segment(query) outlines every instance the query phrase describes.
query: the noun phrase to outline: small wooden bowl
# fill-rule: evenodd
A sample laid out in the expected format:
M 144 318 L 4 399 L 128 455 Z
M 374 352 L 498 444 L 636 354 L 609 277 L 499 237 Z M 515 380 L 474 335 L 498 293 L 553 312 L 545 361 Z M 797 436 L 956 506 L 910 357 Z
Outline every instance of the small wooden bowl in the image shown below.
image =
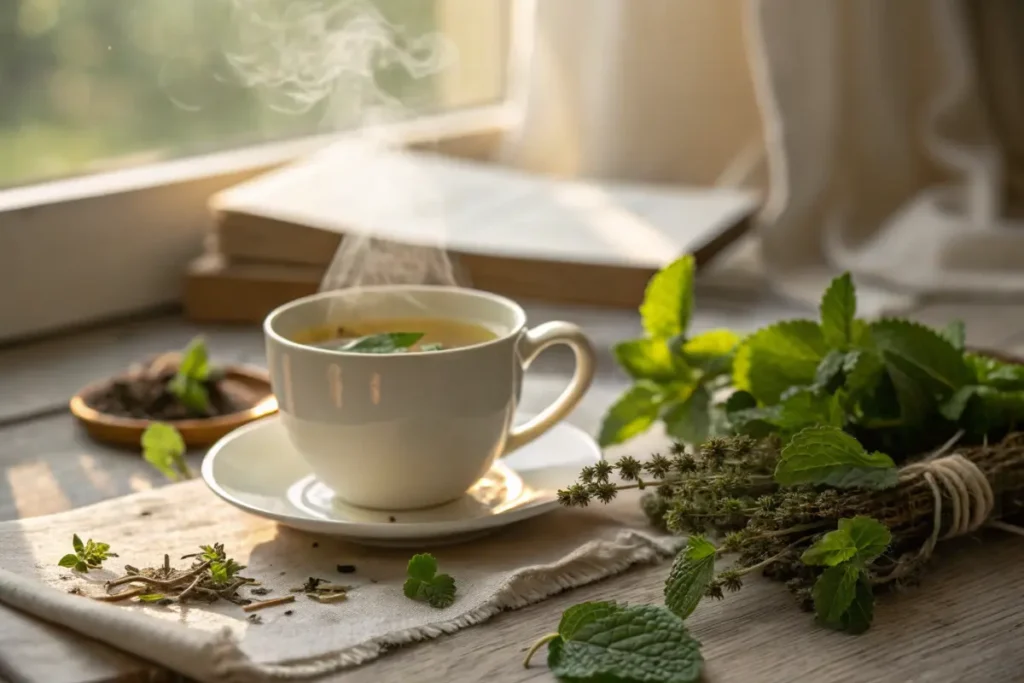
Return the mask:
M 216 417 L 165 421 L 180 432 L 187 446 L 191 447 L 208 446 L 235 429 L 249 422 L 275 413 L 279 407 L 272 391 L 268 375 L 263 369 L 246 366 L 225 366 L 224 377 L 244 385 L 263 396 L 256 404 L 246 410 Z M 86 397 L 104 387 L 111 380 L 107 379 L 87 386 L 78 392 L 70 401 L 70 411 L 83 425 L 90 436 L 99 441 L 138 448 L 143 433 L 148 426 L 157 420 L 122 417 L 100 412 L 87 404 Z

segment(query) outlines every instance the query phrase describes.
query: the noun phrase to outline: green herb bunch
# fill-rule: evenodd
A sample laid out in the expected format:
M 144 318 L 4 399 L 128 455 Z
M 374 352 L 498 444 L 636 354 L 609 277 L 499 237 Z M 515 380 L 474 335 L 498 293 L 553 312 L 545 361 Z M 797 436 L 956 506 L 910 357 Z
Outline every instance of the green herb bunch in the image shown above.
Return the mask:
M 890 454 L 897 463 L 938 446 L 962 431 L 962 444 L 999 440 L 1024 420 L 1024 367 L 965 349 L 965 326 L 958 321 L 939 331 L 910 320 L 890 318 L 869 322 L 856 318 L 856 292 L 849 273 L 836 278 L 822 295 L 819 320 L 789 320 L 770 325 L 743 338 L 722 329 L 687 338 L 686 331 L 694 303 L 692 257 L 683 257 L 652 277 L 640 311 L 647 337 L 617 344 L 614 354 L 635 383 L 607 412 L 599 435 L 602 446 L 623 442 L 662 420 L 669 435 L 695 445 L 709 435 L 747 434 L 755 437 L 776 433 L 785 439 L 810 425 L 835 425 L 856 437 L 866 448 Z
M 560 502 L 570 507 L 614 500 L 625 489 L 645 489 L 641 503 L 652 525 L 689 538 L 687 547 L 676 559 L 666 585 L 666 605 L 684 619 L 703 598 L 719 599 L 742 588 L 745 578 L 755 572 L 786 583 L 802 607 L 814 610 L 822 624 L 856 633 L 868 628 L 875 591 L 916 584 L 929 556 L 922 552 L 934 531 L 934 491 L 922 477 L 901 477 L 891 457 L 866 451 L 856 439 L 835 426 L 819 425 L 804 429 L 785 442 L 777 435 L 756 439 L 744 435 L 712 438 L 692 453 L 678 442 L 668 456 L 656 454 L 643 463 L 627 455 L 614 464 L 603 461 L 584 469 L 576 483 L 559 492 Z M 1024 510 L 1024 433 L 1015 433 L 997 443 L 977 445 L 958 451 L 990 481 L 995 498 L 993 519 L 1018 520 Z M 944 505 L 938 525 L 945 530 L 952 522 L 952 506 Z
M 585 468 L 576 483 L 558 493 L 564 506 L 611 502 L 623 489 L 647 489 L 641 504 L 654 525 L 689 538 L 666 581 L 666 608 L 685 619 L 701 600 L 740 590 L 746 577 L 755 572 L 786 582 L 804 607 L 814 610 L 822 624 L 857 634 L 870 626 L 875 591 L 917 581 L 940 531 L 955 525 L 953 505 L 936 505 L 935 483 L 900 467 L 954 444 L 988 481 L 996 498 L 990 520 L 1016 518 L 1024 507 L 1024 434 L 1013 431 L 1024 416 L 1024 367 L 964 349 L 965 328 L 958 322 L 941 331 L 894 317 L 870 323 L 856 318 L 856 294 L 849 274 L 834 279 L 822 297 L 819 320 L 782 321 L 742 338 L 722 331 L 687 338 L 686 330 L 693 304 L 692 260 L 684 257 L 653 277 L 640 310 L 647 337 L 617 345 L 615 354 L 635 383 L 609 410 L 601 429 L 601 444 L 622 442 L 662 420 L 668 433 L 678 440 L 667 457 L 657 453 L 644 463 L 630 457 Z

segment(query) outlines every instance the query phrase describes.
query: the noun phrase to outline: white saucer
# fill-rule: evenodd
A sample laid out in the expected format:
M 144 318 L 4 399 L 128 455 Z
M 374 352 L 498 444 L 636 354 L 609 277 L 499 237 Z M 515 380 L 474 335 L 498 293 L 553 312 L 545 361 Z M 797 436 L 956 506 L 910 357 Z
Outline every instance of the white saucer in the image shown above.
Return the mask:
M 581 468 L 602 459 L 600 449 L 590 436 L 576 427 L 561 423 L 535 441 L 499 460 L 484 479 L 458 501 L 427 509 L 393 512 L 362 509 L 336 500 L 332 491 L 315 479 L 305 461 L 294 450 L 278 417 L 272 416 L 235 430 L 210 449 L 202 464 L 202 478 L 215 493 L 229 503 L 248 512 L 302 530 L 347 538 L 364 544 L 399 546 L 458 542 L 508 524 L 545 513 L 557 506 L 556 490 L 575 482 Z M 517 424 L 530 416 L 517 415 Z

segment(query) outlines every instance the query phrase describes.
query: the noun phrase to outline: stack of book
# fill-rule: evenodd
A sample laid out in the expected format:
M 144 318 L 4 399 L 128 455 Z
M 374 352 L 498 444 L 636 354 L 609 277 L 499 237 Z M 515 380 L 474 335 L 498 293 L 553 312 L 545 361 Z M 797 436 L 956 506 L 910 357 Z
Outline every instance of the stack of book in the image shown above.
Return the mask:
M 386 149 L 345 141 L 290 166 L 279 169 L 218 194 L 211 201 L 217 231 L 208 251 L 191 265 L 185 283 L 185 313 L 193 320 L 211 322 L 258 322 L 277 305 L 317 291 L 341 245 L 364 248 L 371 240 L 423 247 L 424 257 L 447 253 L 465 278 L 458 282 L 516 298 L 623 307 L 637 307 L 652 272 L 684 253 L 693 253 L 701 266 L 746 232 L 760 200 L 754 193 L 729 189 L 697 189 L 558 179 L 532 174 L 490 163 L 403 149 Z M 330 283 L 334 286 L 365 285 L 354 268 L 351 279 L 336 264 Z M 348 256 L 362 259 L 358 249 Z M 397 272 L 395 281 L 410 277 Z

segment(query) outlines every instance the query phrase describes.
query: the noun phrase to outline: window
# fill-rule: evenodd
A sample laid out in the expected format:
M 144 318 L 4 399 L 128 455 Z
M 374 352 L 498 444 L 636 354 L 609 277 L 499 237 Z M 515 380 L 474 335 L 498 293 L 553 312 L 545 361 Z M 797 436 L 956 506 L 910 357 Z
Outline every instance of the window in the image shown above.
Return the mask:
M 504 124 L 505 75 L 513 0 L 0 0 L 0 285 L 19 296 L 0 297 L 0 341 L 121 315 L 176 301 L 186 266 L 200 252 L 210 224 L 206 202 L 212 193 L 329 142 L 323 137 L 366 124 L 409 118 L 426 137 L 498 132 Z
M 254 144 L 352 128 L 370 119 L 393 118 L 493 102 L 503 95 L 504 17 L 499 0 L 6 0 L 0 4 L 0 150 L 0 187 L 132 166 Z

